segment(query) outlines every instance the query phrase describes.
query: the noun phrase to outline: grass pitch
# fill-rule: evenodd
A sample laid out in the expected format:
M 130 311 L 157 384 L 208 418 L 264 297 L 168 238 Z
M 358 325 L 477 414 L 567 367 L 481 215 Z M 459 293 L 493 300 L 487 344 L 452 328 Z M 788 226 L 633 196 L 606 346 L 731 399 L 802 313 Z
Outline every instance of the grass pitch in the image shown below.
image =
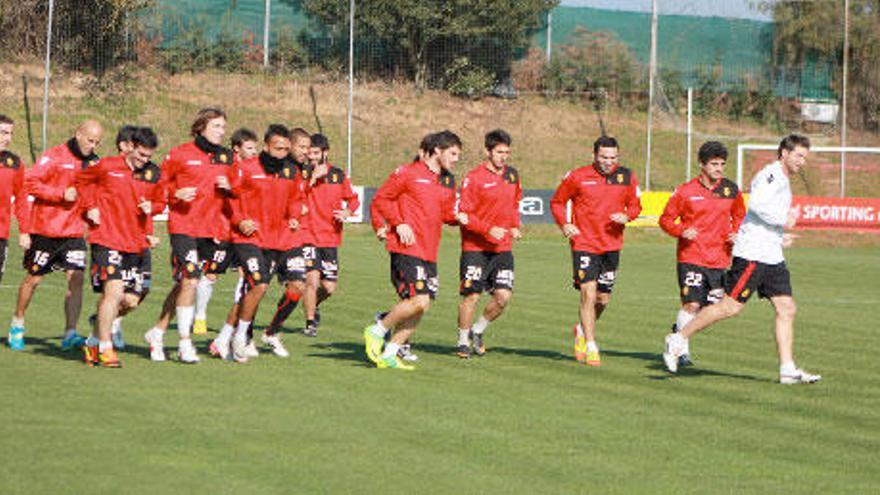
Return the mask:
M 629 232 L 614 298 L 598 328 L 604 366 L 595 370 L 576 363 L 571 356 L 571 327 L 576 317 L 577 294 L 569 286 L 569 248 L 559 236 L 538 230 L 516 247 L 516 291 L 509 312 L 487 330 L 488 356 L 464 361 L 453 355 L 456 333 L 458 243 L 450 229 L 441 248 L 441 294 L 417 332 L 418 371 L 411 373 L 371 369 L 363 353 L 361 331 L 374 312 L 393 303 L 385 251 L 364 229 L 352 228 L 341 251 L 341 290 L 325 305 L 319 338 L 306 339 L 294 328 L 302 326 L 301 309 L 291 318 L 286 342 L 293 355 L 285 360 L 267 353 L 243 366 L 207 358 L 208 337 L 196 339 L 204 362 L 194 366 L 150 362 L 141 335 L 151 325 L 169 285 L 167 237 L 154 255 L 155 287 L 146 304 L 124 321 L 128 346 L 122 370 L 87 369 L 77 353 L 60 352 L 62 276 L 47 277 L 28 313 L 27 351 L 17 354 L 0 348 L 0 394 L 4 420 L 0 427 L 1 493 L 501 493 L 665 492 L 868 493 L 880 486 L 876 331 L 880 253 L 876 248 L 795 248 L 787 252 L 799 309 L 796 334 L 797 362 L 825 377 L 817 386 L 779 386 L 772 332 L 772 310 L 765 301 L 752 300 L 743 314 L 697 337 L 691 344 L 698 365 L 674 377 L 664 373 L 659 351 L 677 308 L 673 242 L 649 232 Z M 0 292 L 0 316 L 12 315 L 21 251 L 10 247 L 10 259 Z M 229 275 L 215 288 L 208 323 L 215 330 L 223 323 L 235 278 Z M 279 292 L 277 285 L 265 301 L 257 323 L 267 322 Z M 81 330 L 95 303 L 90 293 L 84 305 Z M 177 339 L 172 334 L 165 340 L 169 357 Z

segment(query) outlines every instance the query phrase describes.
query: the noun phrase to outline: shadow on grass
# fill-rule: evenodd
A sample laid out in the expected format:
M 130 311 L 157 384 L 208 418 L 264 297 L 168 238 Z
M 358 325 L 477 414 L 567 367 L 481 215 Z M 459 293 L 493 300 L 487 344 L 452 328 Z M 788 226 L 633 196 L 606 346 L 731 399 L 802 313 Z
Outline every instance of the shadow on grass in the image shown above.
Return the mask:
M 662 373 L 659 375 L 650 375 L 646 377 L 650 380 L 655 380 L 660 381 L 679 378 L 721 377 L 753 381 L 768 381 L 764 379 L 750 375 L 723 372 L 691 366 L 679 368 L 677 373 L 673 374 L 667 371 L 662 361 L 653 363 L 647 366 L 648 369 Z
M 306 356 L 327 359 L 331 359 L 343 361 L 348 361 L 352 366 L 373 367 L 372 363 L 370 362 L 365 354 L 363 343 L 350 342 L 315 343 L 310 345 L 309 347 L 326 351 L 336 351 L 334 352 L 315 352 L 307 353 Z

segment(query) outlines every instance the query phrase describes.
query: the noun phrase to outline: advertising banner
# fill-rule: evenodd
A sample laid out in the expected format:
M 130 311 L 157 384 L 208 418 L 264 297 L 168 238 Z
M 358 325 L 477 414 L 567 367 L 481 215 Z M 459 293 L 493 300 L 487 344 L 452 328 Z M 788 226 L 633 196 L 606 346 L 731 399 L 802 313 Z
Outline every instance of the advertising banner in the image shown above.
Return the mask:
M 823 229 L 857 231 L 869 231 L 880 232 L 880 199 L 862 198 L 816 197 L 794 196 L 792 207 L 798 212 L 798 220 L 795 229 Z

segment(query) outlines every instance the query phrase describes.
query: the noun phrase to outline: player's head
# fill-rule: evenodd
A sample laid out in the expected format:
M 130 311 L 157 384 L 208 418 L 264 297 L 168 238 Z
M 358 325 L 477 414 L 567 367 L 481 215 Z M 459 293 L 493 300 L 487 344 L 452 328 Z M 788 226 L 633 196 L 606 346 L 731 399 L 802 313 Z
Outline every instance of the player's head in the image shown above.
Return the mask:
M 295 128 L 290 132 L 291 154 L 295 161 L 300 164 L 304 164 L 308 163 L 309 148 L 311 147 L 311 134 L 306 130 L 302 128 Z
M 11 143 L 13 134 L 14 122 L 11 118 L 3 114 L 0 114 L 0 151 L 6 151 Z
M 125 125 L 118 130 L 115 141 L 116 147 L 118 151 L 124 154 L 130 153 L 132 146 L 132 136 L 137 129 L 137 126 Z
M 143 168 L 150 160 L 158 145 L 158 138 L 154 131 L 149 127 L 137 127 L 133 129 L 130 138 L 130 150 L 128 153 L 122 152 L 126 155 L 128 163 L 138 169 Z
M 423 139 L 423 144 L 427 144 L 426 157 L 427 162 L 435 161 L 441 167 L 446 170 L 451 171 L 459 160 L 462 146 L 460 138 L 454 133 L 448 130 L 444 130 L 430 136 L 427 143 Z
M 619 145 L 617 141 L 614 137 L 603 135 L 594 141 L 593 148 L 594 158 L 594 162 L 601 171 L 606 174 L 611 172 L 618 162 L 619 156 Z
M 241 161 L 256 156 L 259 152 L 258 140 L 257 136 L 252 130 L 245 128 L 238 128 L 232 135 L 230 143 L 234 152 Z
M 728 150 L 722 143 L 715 141 L 708 141 L 701 146 L 698 153 L 702 174 L 708 179 L 715 181 L 724 177 L 724 171 L 728 154 Z
M 312 135 L 310 139 L 309 161 L 313 165 L 318 165 L 326 162 L 329 154 L 330 147 L 328 138 L 322 134 L 318 133 Z
M 798 173 L 805 163 L 810 150 L 810 141 L 808 137 L 796 134 L 791 134 L 782 139 L 778 148 L 778 158 L 782 163 L 786 173 Z
M 290 133 L 289 129 L 285 126 L 280 124 L 273 124 L 268 127 L 264 137 L 264 149 L 267 154 L 276 159 L 285 159 L 290 153 L 291 146 Z
M 202 109 L 198 112 L 190 130 L 192 137 L 201 136 L 212 144 L 219 146 L 223 142 L 227 117 L 223 109 L 212 107 Z
M 511 136 L 505 131 L 501 129 L 496 129 L 486 134 L 484 142 L 489 162 L 496 167 L 504 167 L 509 157 L 512 140 Z
M 99 122 L 90 119 L 83 122 L 78 126 L 75 132 L 74 137 L 78 147 L 83 156 L 88 156 L 94 153 L 95 149 L 99 146 L 103 135 L 103 128 Z

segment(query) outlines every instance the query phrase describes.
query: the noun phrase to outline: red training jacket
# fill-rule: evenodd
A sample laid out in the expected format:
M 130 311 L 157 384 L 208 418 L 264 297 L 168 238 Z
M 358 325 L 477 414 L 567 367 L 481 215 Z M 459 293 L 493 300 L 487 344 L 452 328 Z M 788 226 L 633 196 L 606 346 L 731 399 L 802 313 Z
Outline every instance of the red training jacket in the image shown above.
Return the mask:
M 10 230 L 13 198 L 15 203 L 14 213 L 19 225 L 19 232 L 28 233 L 28 214 L 29 210 L 27 196 L 25 192 L 25 166 L 18 156 L 8 151 L 2 151 L 0 155 L 0 239 L 8 239 Z
M 303 165 L 291 161 L 289 166 L 284 167 L 287 171 L 283 173 L 287 176 L 293 177 L 303 205 L 305 200 L 309 192 L 309 188 L 308 183 L 314 168 L 307 164 Z M 280 236 L 279 241 L 280 249 L 285 251 L 302 246 L 310 242 L 310 236 L 307 229 L 302 227 L 295 230 L 286 229 Z M 305 222 L 308 220 L 299 213 L 299 218 L 301 223 Z
M 520 227 L 519 202 L 522 197 L 521 183 L 517 170 L 507 165 L 499 174 L 492 171 L 489 163 L 483 163 L 469 172 L 462 183 L 460 199 L 459 211 L 468 215 L 468 225 L 461 225 L 462 251 L 478 251 L 503 252 L 512 250 L 512 239 L 509 230 Z M 488 235 L 489 229 L 494 226 L 508 229 L 508 233 L 499 241 Z
M 631 220 L 637 217 L 641 211 L 640 192 L 636 176 L 630 169 L 617 165 L 606 175 L 601 174 L 596 165 L 587 165 L 571 171 L 567 173 L 551 199 L 551 210 L 556 222 L 560 227 L 567 223 L 566 214 L 566 202 L 572 201 L 572 222 L 580 231 L 580 235 L 569 239 L 572 251 L 584 251 L 594 254 L 600 254 L 620 250 L 623 244 L 623 233 L 626 226 L 610 220 L 612 213 L 625 213 Z
M 718 180 L 708 188 L 697 178 L 679 186 L 670 198 L 659 220 L 660 227 L 671 236 L 678 238 L 677 257 L 679 263 L 688 263 L 709 268 L 726 268 L 730 265 L 732 245 L 728 240 L 729 234 L 737 231 L 744 218 L 746 211 L 742 195 L 735 183 L 725 178 Z M 688 240 L 680 237 L 687 228 L 697 228 L 698 234 L 694 240 Z M 675 222 L 680 218 L 680 223 Z
M 97 163 L 97 157 L 85 162 L 74 155 L 67 143 L 47 149 L 34 166 L 25 175 L 26 190 L 33 198 L 33 202 L 30 206 L 29 233 L 55 238 L 76 238 L 84 236 L 86 226 L 79 200 L 68 202 L 63 200 L 64 192 L 67 188 L 75 186 L 77 174 L 82 170 Z
M 433 173 L 425 162 L 417 161 L 397 168 L 377 191 L 373 199 L 376 210 L 389 226 L 389 231 L 386 242 L 386 251 L 412 256 L 430 262 L 436 262 L 443 224 L 456 225 L 455 206 L 456 200 L 454 175 L 448 171 L 441 169 L 439 174 Z M 395 229 L 399 224 L 408 224 L 415 234 L 416 243 L 407 247 L 401 243 Z
M 235 169 L 237 178 L 234 183 L 234 197 L 230 200 L 232 212 L 232 243 L 252 244 L 264 249 L 282 250 L 287 248 L 280 243 L 290 229 L 288 224 L 291 217 L 300 220 L 303 202 L 299 183 L 292 164 L 275 174 L 267 173 L 258 156 L 237 163 Z M 258 229 L 248 237 L 239 230 L 239 223 L 247 219 L 255 221 Z
M 350 212 L 356 210 L 360 204 L 357 194 L 353 191 L 350 181 L 341 169 L 330 166 L 327 175 L 319 179 L 309 188 L 307 197 L 308 213 L 304 218 L 305 226 L 309 236 L 309 243 L 317 247 L 336 247 L 341 244 L 343 227 L 343 222 L 336 221 L 332 212 L 342 209 L 346 205 Z

